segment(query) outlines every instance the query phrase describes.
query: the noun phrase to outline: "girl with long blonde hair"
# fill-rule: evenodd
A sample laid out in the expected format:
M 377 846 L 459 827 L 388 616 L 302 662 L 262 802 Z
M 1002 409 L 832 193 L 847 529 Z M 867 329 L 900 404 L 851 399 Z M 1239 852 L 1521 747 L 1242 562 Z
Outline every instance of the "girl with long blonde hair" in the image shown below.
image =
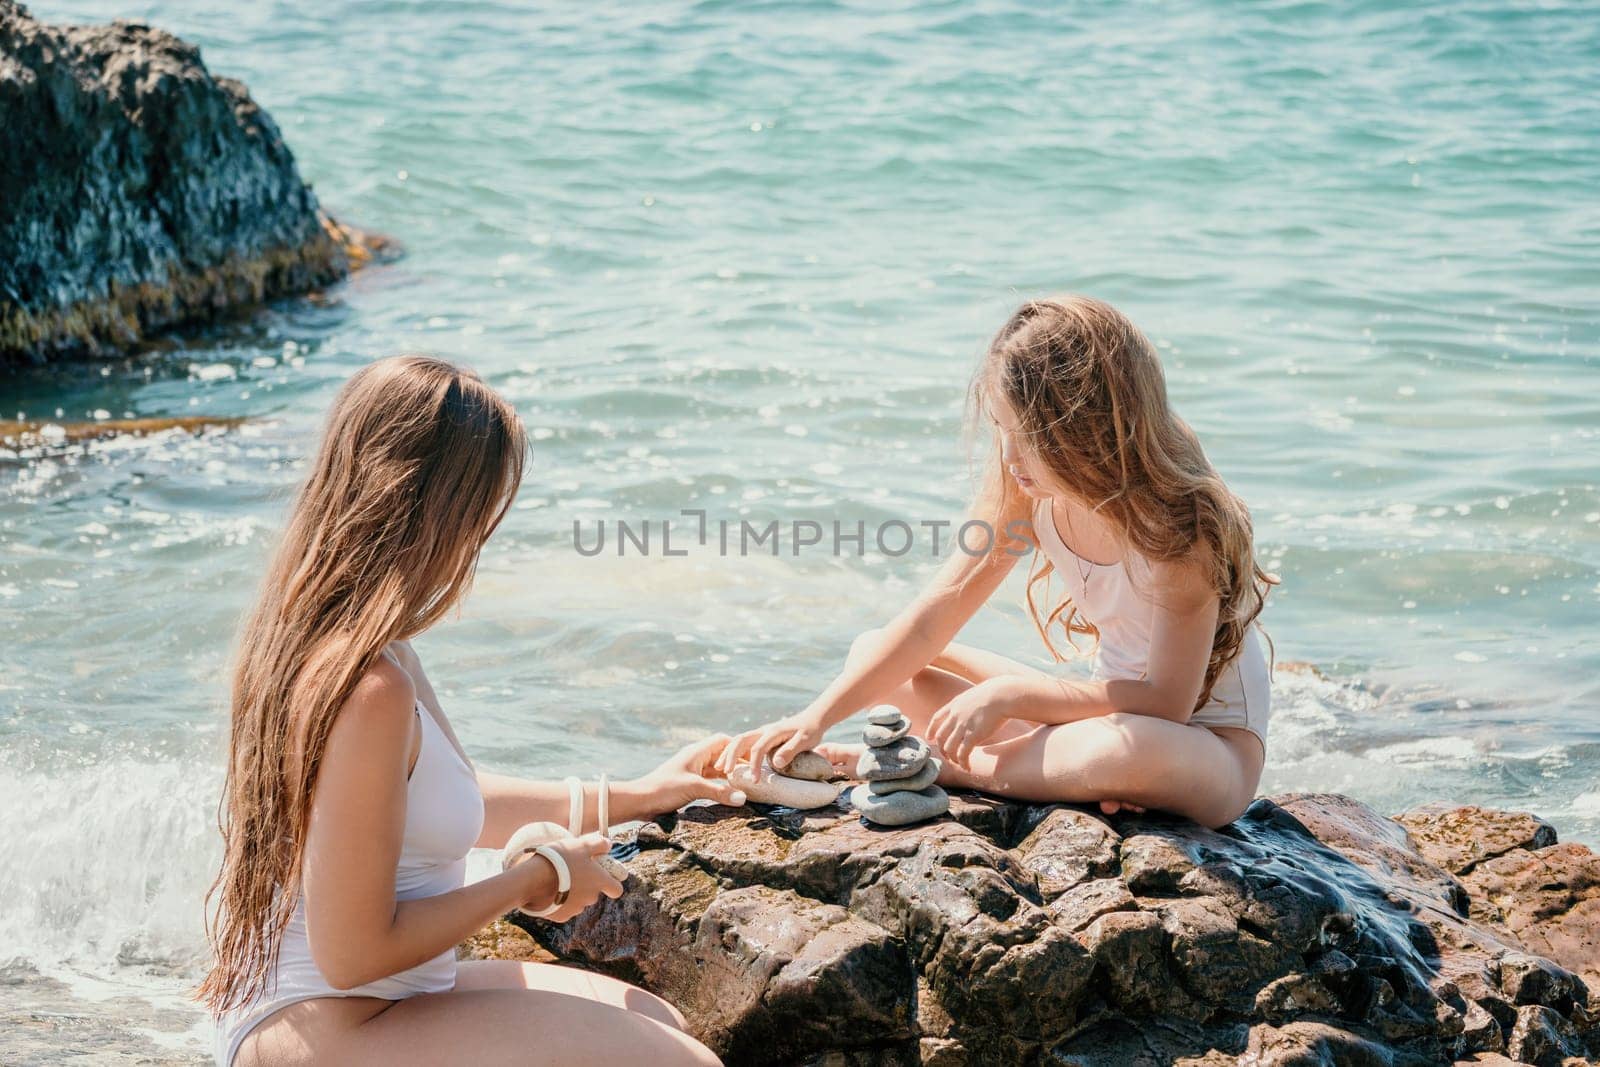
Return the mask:
M 1235 819 L 1253 799 L 1265 758 L 1271 670 L 1256 633 L 1268 588 L 1280 581 L 1256 563 L 1249 510 L 1211 466 L 1194 432 L 1169 406 L 1163 370 L 1154 346 L 1125 316 L 1103 301 L 1073 296 L 1025 302 L 997 332 L 971 384 L 970 399 L 976 421 L 991 426 L 998 445 L 968 520 L 991 533 L 979 551 L 955 550 L 927 589 L 885 626 L 856 638 L 842 671 L 804 711 L 736 737 L 717 760 L 724 773 L 746 758 L 760 775 L 764 758 L 780 769 L 799 752 L 816 747 L 841 767 L 852 765 L 857 746 L 820 744 L 825 730 L 860 709 L 881 702 L 898 706 L 943 759 L 938 782 L 1036 801 L 1098 802 L 1108 814 L 1124 808 L 1163 808 L 1216 828 Z M 1026 599 L 1038 632 L 1057 661 L 1064 659 L 1049 630 L 1059 623 L 1076 654 L 1094 656 L 1089 680 L 1063 678 L 952 640 L 1024 555 L 1033 558 Z M 1064 593 L 1041 617 L 1052 577 L 1060 577 Z
M 221 823 L 225 852 L 207 914 L 214 961 L 197 995 L 217 1017 L 219 1067 L 475 1064 L 716 1064 L 716 1057 L 686 1033 L 678 1011 L 642 989 L 568 968 L 506 961 L 456 962 L 455 946 L 492 920 L 519 906 L 562 922 L 622 886 L 603 866 L 607 826 L 674 809 L 699 797 L 742 803 L 726 781 L 704 776 L 725 736 L 687 747 L 635 782 L 539 783 L 479 772 L 465 754 L 410 641 L 458 604 L 469 588 L 481 547 L 508 513 L 529 451 L 523 426 L 510 406 L 475 375 L 440 359 L 406 356 L 375 361 L 354 375 L 339 394 L 242 637 L 231 695 L 231 735 Z M 473 846 L 498 848 L 530 821 L 564 824 L 573 831 L 491 878 L 465 885 L 465 856 Z

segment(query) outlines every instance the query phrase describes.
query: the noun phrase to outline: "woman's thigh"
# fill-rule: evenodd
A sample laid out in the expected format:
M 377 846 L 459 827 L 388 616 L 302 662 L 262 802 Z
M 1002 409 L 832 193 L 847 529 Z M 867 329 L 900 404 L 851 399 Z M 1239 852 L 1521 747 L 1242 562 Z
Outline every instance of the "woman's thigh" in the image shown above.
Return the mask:
M 709 1067 L 720 1062 L 704 1046 L 675 1027 L 623 1007 L 565 993 L 531 989 L 491 988 L 418 995 L 397 1001 L 363 1021 L 354 1020 L 328 997 L 289 1006 L 252 1034 L 235 1061 L 235 1067 L 307 1067 L 336 1064 L 351 1067 L 425 1067 L 448 1063 L 470 1063 L 474 1067 L 614 1067 L 616 1063 L 649 1062 L 652 1067 Z
M 467 991 L 489 989 L 525 989 L 573 995 L 640 1013 L 681 1030 L 688 1028 L 686 1021 L 673 1005 L 651 992 L 614 978 L 585 971 L 575 967 L 541 963 L 503 960 L 482 960 L 458 962 L 456 991 Z

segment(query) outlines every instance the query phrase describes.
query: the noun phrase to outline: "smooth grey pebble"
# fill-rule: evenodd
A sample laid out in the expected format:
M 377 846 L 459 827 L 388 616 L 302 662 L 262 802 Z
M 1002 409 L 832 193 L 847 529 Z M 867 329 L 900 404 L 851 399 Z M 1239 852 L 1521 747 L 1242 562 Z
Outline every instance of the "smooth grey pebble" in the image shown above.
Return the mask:
M 880 724 L 870 724 L 863 729 L 863 739 L 868 746 L 875 747 L 883 747 L 898 740 L 909 732 L 911 723 L 903 717 L 896 726 L 888 726 Z
M 812 750 L 807 750 L 797 754 L 779 773 L 791 778 L 822 782 L 827 782 L 835 776 L 834 767 L 824 757 Z
M 903 791 L 918 791 L 934 784 L 943 765 L 940 757 L 930 757 L 921 771 L 911 777 L 899 779 L 879 780 L 866 783 L 873 794 L 882 795 Z
M 922 739 L 908 736 L 883 747 L 865 749 L 859 758 L 856 769 L 856 778 L 866 782 L 908 778 L 922 771 L 931 754 L 928 746 Z
M 860 785 L 851 791 L 852 805 L 871 823 L 886 826 L 901 826 L 930 819 L 946 813 L 949 808 L 949 796 L 943 789 L 935 785 L 919 791 L 901 791 L 888 794 L 873 793 L 867 785 Z

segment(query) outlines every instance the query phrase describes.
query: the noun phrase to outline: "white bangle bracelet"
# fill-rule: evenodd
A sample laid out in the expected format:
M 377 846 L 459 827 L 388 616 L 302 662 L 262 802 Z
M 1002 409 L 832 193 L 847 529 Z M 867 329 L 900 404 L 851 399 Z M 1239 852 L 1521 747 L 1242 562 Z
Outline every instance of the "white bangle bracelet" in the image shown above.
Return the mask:
M 583 821 L 583 792 L 581 780 L 576 776 L 569 776 L 564 779 L 569 791 L 569 816 L 568 825 L 569 833 L 574 837 L 581 836 Z
M 597 796 L 599 831 L 602 836 L 609 837 L 609 781 L 607 773 L 600 772 Z
M 523 913 L 532 917 L 545 917 L 560 909 L 567 901 L 571 886 L 571 876 L 570 869 L 561 854 L 547 843 L 528 850 L 549 860 L 555 869 L 557 877 L 557 890 L 553 902 L 548 906 L 540 910 L 522 909 Z

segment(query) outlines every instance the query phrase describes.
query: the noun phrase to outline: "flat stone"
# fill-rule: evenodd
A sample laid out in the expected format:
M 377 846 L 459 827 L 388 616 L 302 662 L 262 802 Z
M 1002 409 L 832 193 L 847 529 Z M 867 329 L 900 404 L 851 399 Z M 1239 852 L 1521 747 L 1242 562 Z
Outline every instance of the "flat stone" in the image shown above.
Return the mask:
M 942 767 L 942 760 L 937 757 L 930 757 L 921 771 L 911 777 L 898 779 L 877 780 L 866 783 L 871 793 L 878 795 L 885 795 L 896 792 L 922 790 L 934 784 Z
M 869 747 L 883 747 L 896 741 L 905 736 L 909 732 L 911 724 L 908 720 L 902 717 L 897 725 L 870 724 L 863 729 L 863 739 Z
M 901 826 L 924 821 L 944 814 L 949 809 L 949 798 L 943 789 L 935 785 L 916 791 L 900 791 L 886 794 L 874 793 L 867 783 L 854 788 L 851 793 L 851 804 L 871 823 L 886 826 Z
M 864 781 L 888 780 L 912 777 L 922 770 L 931 754 L 927 744 L 919 738 L 905 737 L 886 746 L 865 749 L 858 760 L 855 777 Z
M 871 710 L 868 714 L 868 722 L 877 725 L 891 726 L 905 718 L 899 708 L 889 705 L 879 705 Z
M 728 782 L 745 792 L 747 800 L 804 810 L 822 807 L 832 804 L 839 794 L 838 787 L 829 783 L 795 778 L 773 772 L 768 764 L 761 779 L 756 781 L 748 764 L 739 764 L 728 776 Z
M 807 750 L 797 754 L 787 765 L 782 768 L 780 773 L 789 778 L 821 782 L 830 781 L 835 775 L 835 771 L 831 763 L 824 757 L 812 750 Z

